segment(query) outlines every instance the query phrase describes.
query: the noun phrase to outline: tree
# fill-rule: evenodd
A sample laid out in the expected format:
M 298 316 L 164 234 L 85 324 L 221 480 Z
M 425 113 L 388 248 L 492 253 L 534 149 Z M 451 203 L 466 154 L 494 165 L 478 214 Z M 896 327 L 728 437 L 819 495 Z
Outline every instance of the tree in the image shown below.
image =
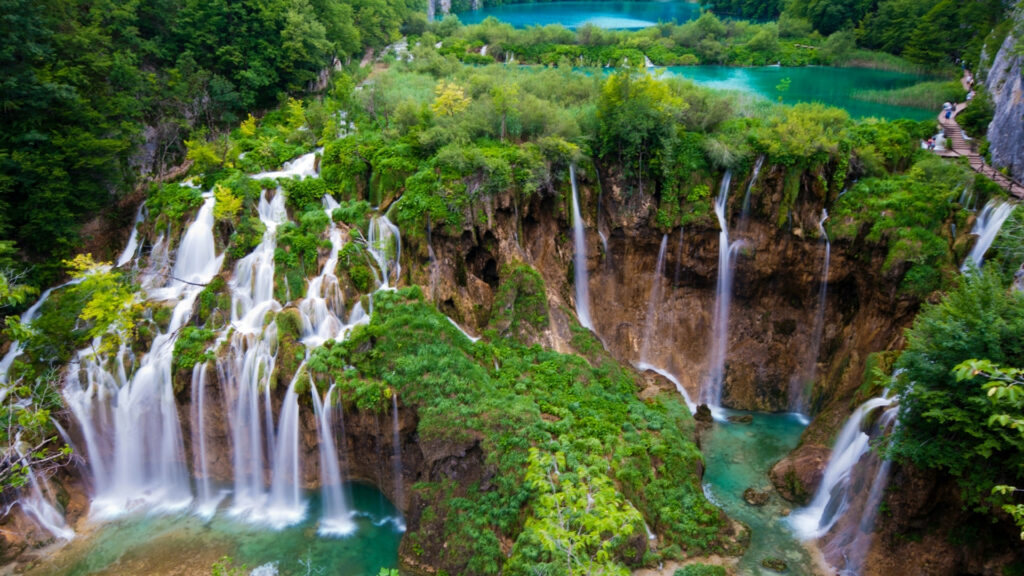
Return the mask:
M 500 133 L 500 140 L 504 143 L 506 132 L 507 121 L 509 113 L 515 110 L 515 106 L 519 98 L 519 86 L 513 82 L 504 82 L 495 86 L 491 91 L 491 95 L 494 105 L 495 111 L 501 116 Z
M 430 109 L 436 114 L 451 117 L 467 109 L 471 101 L 466 95 L 462 87 L 453 82 L 441 81 L 435 89 L 436 97 Z
M 981 372 L 974 374 L 955 367 L 967 360 L 986 357 L 995 366 L 1024 366 L 1024 294 L 1006 291 L 995 271 L 984 270 L 961 278 L 961 283 L 938 304 L 925 307 L 907 333 L 907 346 L 897 362 L 896 390 L 900 395 L 900 425 L 894 432 L 890 452 L 895 457 L 923 468 L 946 471 L 958 481 L 967 504 L 981 505 L 989 498 L 992 488 L 998 485 L 1020 485 L 1024 479 L 1024 436 L 1017 430 L 1001 426 L 993 427 L 992 423 L 1002 424 L 1004 409 L 991 401 Z M 1007 399 L 1014 398 L 1016 393 L 1007 392 Z
M 132 342 L 143 307 L 142 300 L 130 284 L 126 283 L 118 272 L 113 271 L 109 262 L 95 262 L 90 254 L 83 254 L 65 262 L 73 278 L 81 280 L 81 289 L 91 295 L 80 315 L 81 319 L 92 324 L 87 334 L 91 338 L 100 338 L 100 344 L 96 351 L 106 353 L 116 350 L 123 342 Z

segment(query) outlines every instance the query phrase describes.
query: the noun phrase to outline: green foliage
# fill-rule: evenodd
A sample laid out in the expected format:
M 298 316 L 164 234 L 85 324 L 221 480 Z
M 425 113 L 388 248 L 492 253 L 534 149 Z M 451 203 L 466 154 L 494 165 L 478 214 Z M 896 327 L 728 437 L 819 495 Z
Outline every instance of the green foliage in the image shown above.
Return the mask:
M 216 337 L 215 330 L 197 328 L 193 326 L 184 326 L 175 342 L 173 355 L 175 370 L 190 372 L 195 365 L 210 361 L 215 358 L 213 352 L 209 347 Z
M 305 279 L 316 275 L 317 271 L 319 248 L 329 246 L 329 241 L 321 239 L 329 224 L 329 219 L 323 209 L 314 204 L 308 204 L 307 210 L 299 215 L 299 225 L 288 222 L 279 227 L 277 243 L 275 251 L 275 295 L 279 301 L 285 302 L 300 298 L 305 294 L 306 283 Z
M 995 366 L 1024 366 L 1024 347 L 1020 338 L 1024 325 L 1024 299 L 1019 293 L 1006 291 L 995 272 L 982 271 L 964 276 L 959 285 L 938 304 L 925 307 L 907 334 L 907 346 L 895 366 L 902 371 L 896 381 L 896 389 L 901 395 L 899 427 L 892 434 L 891 455 L 920 467 L 945 471 L 958 480 L 965 500 L 970 505 L 984 507 L 993 487 L 1006 484 L 1019 485 L 1024 481 L 1024 437 L 1019 430 L 1004 426 L 1003 413 L 1019 413 L 1011 405 L 1020 398 L 1009 392 L 1000 397 L 1002 382 L 990 385 L 992 398 L 983 386 L 985 370 Z M 986 357 L 990 364 L 956 367 L 966 360 Z
M 492 306 L 491 326 L 495 329 L 500 337 L 521 337 L 531 330 L 536 334 L 546 329 L 549 323 L 545 284 L 542 275 L 527 264 L 520 262 L 511 262 L 503 266 L 500 275 L 500 284 Z
M 223 556 L 211 566 L 211 576 L 243 576 L 248 573 L 245 565 L 235 567 L 233 558 L 227 556 Z
M 90 255 L 86 254 L 65 262 L 72 277 L 81 281 L 79 289 L 92 295 L 81 310 L 80 318 L 91 325 L 86 334 L 90 338 L 101 338 L 101 342 L 96 351 L 109 353 L 117 349 L 120 345 L 133 339 L 142 309 L 142 300 L 131 284 L 127 283 L 118 272 L 113 272 L 109 263 L 95 262 Z
M 281 185 L 285 192 L 287 205 L 296 210 L 301 211 L 314 210 L 321 205 L 323 197 L 328 192 L 326 183 L 320 178 L 293 178 L 281 180 Z
M 995 107 L 990 94 L 983 84 L 978 83 L 975 88 L 976 94 L 967 107 L 956 116 L 956 121 L 968 134 L 978 138 L 982 137 L 986 134 L 995 112 Z
M 959 102 L 964 101 L 965 93 L 959 81 L 926 81 L 902 88 L 887 90 L 858 90 L 853 92 L 852 97 L 856 99 L 896 106 L 906 106 L 939 110 L 944 102 Z M 957 120 L 961 120 L 959 114 Z
M 961 208 L 953 202 L 973 180 L 973 175 L 963 167 L 930 156 L 921 158 L 906 174 L 861 180 L 835 203 L 829 225 L 830 235 L 834 238 L 858 238 L 863 236 L 867 241 L 886 245 L 888 253 L 881 272 L 904 277 L 900 288 L 908 293 L 922 297 L 940 288 L 957 274 L 957 261 L 950 242 L 945 236 L 948 224 L 962 214 Z
M 595 363 L 534 347 L 527 348 L 506 339 L 471 343 L 422 297 L 417 287 L 375 294 L 371 324 L 357 327 L 346 342 L 332 342 L 312 352 L 308 366 L 318 381 L 337 381 L 342 402 L 377 411 L 388 410 L 390 394 L 396 393 L 403 406 L 414 406 L 419 416 L 418 436 L 425 442 L 480 443 L 488 465 L 497 470 L 486 487 L 443 481 L 416 485 L 421 497 L 430 502 L 431 514 L 423 514 L 416 542 L 444 541 L 439 565 L 452 573 L 523 574 L 542 564 L 563 571 L 567 546 L 579 552 L 571 571 L 583 566 L 623 574 L 629 536 L 642 531 L 642 515 L 669 542 L 693 552 L 716 549 L 721 522 L 716 509 L 704 499 L 695 472 L 701 454 L 689 439 L 693 423 L 685 406 L 673 395 L 642 403 L 636 397 L 634 376 L 597 349 Z M 538 281 L 528 269 L 507 270 L 505 283 L 529 284 Z M 510 557 L 502 552 L 501 539 L 514 542 Z
M 157 184 L 151 187 L 147 199 L 147 207 L 152 218 L 158 221 L 161 216 L 166 217 L 166 221 L 172 223 L 180 223 L 188 213 L 202 205 L 203 201 L 201 192 L 195 188 L 174 183 L 175 184 Z

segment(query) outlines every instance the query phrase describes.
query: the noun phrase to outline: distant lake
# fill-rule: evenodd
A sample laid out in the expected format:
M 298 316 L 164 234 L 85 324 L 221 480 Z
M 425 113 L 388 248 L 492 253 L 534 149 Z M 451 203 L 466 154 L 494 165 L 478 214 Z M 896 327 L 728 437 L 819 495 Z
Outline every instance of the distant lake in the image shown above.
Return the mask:
M 890 119 L 907 118 L 918 120 L 934 119 L 939 111 L 912 107 L 896 106 L 853 99 L 851 94 L 856 90 L 888 90 L 906 87 L 929 79 L 923 76 L 882 70 L 812 66 L 806 67 L 758 67 L 695 66 L 663 68 L 667 75 L 683 77 L 701 85 L 717 89 L 734 90 L 756 94 L 775 101 L 780 97 L 786 105 L 801 102 L 818 102 L 845 109 L 855 118 L 877 117 Z M 787 77 L 790 81 L 788 89 L 781 91 L 777 88 Z
M 560 24 L 571 30 L 588 23 L 604 29 L 637 29 L 652 26 L 659 22 L 685 22 L 699 17 L 699 4 L 686 2 L 550 2 L 500 5 L 485 7 L 479 10 L 457 13 L 458 18 L 465 24 L 476 24 L 492 16 L 517 28 L 538 25 Z

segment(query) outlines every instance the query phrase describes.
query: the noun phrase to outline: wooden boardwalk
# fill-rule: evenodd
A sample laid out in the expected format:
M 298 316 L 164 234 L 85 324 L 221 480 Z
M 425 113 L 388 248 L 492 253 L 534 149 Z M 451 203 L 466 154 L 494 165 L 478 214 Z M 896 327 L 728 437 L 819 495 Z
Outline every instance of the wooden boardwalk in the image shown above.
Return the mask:
M 988 165 L 975 149 L 974 145 L 966 140 L 962 129 L 956 121 L 956 115 L 965 109 L 968 103 L 960 103 L 955 106 L 954 112 L 949 120 L 945 118 L 945 111 L 939 112 L 938 121 L 943 129 L 947 142 L 946 150 L 935 152 L 944 157 L 966 157 L 972 169 L 979 173 L 983 174 L 1012 195 L 1020 199 L 1024 199 L 1024 184 L 1015 181 Z M 970 90 L 969 73 L 966 69 L 961 82 L 966 90 Z

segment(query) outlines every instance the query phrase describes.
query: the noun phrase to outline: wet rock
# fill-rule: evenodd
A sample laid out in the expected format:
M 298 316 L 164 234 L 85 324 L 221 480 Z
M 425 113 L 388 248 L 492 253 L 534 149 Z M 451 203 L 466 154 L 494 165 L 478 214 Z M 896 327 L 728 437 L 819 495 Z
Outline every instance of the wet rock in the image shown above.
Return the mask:
M 781 559 L 773 557 L 766 557 L 761 562 L 762 567 L 778 572 L 785 572 L 789 569 L 787 563 Z
M 760 507 L 764 505 L 768 502 L 771 493 L 770 489 L 766 490 L 759 490 L 749 486 L 743 493 L 743 497 L 747 504 Z
M 698 422 L 711 423 L 713 420 L 712 414 L 707 404 L 702 404 L 697 407 L 697 411 L 694 415 L 694 419 Z

